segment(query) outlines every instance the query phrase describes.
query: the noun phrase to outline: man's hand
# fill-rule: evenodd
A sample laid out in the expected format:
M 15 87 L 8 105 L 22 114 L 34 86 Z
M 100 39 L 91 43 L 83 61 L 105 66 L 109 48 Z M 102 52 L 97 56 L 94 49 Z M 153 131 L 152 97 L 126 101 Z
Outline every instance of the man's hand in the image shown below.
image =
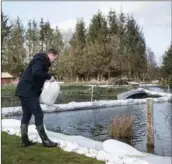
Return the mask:
M 53 82 L 56 80 L 53 75 L 52 77 L 51 75 L 51 79 L 48 81 Z

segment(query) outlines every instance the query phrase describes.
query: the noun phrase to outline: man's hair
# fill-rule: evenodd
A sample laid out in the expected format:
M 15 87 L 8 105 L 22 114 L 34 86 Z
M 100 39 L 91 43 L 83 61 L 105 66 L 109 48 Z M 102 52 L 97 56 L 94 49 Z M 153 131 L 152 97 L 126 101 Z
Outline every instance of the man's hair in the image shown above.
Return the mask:
M 52 48 L 53 49 L 50 49 L 46 52 L 48 53 L 46 54 L 51 53 L 55 55 L 58 55 L 58 51 Z

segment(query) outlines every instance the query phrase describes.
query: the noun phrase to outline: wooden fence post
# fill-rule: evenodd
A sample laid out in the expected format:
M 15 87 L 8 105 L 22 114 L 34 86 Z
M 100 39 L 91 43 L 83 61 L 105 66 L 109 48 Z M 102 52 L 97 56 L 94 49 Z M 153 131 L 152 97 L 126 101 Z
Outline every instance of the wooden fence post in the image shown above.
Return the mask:
M 154 148 L 154 123 L 153 114 L 154 116 L 153 107 L 153 99 L 151 98 L 147 98 L 147 102 L 146 115 L 146 130 L 147 144 L 147 148 Z
M 93 100 L 94 88 L 93 84 L 92 86 L 91 97 L 91 103 Z

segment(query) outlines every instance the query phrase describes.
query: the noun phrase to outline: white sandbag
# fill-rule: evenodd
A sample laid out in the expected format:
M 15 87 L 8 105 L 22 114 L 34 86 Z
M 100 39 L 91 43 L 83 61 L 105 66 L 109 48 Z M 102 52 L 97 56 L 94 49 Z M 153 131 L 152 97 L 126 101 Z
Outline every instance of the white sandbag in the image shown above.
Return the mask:
M 99 150 L 101 151 L 98 151 L 96 158 L 97 160 L 104 161 L 108 161 L 110 159 L 110 155 L 104 151 L 103 150 Z
M 42 92 L 40 96 L 40 103 L 48 105 L 53 105 L 55 102 L 58 96 L 60 91 L 60 87 L 58 83 L 57 82 L 57 81 L 52 82 L 46 81 L 44 84 Z
M 62 150 L 70 152 L 74 151 L 72 152 L 75 152 L 78 148 L 79 150 L 79 146 L 75 143 L 71 143 L 67 141 L 66 140 L 66 145 L 64 149 Z
M 105 140 L 107 141 L 103 142 L 103 150 L 112 156 L 118 157 L 133 156 L 144 156 L 144 153 L 141 152 L 137 150 L 131 146 L 125 143 L 115 140 L 109 139 L 111 140 Z
M 131 158 L 127 157 L 129 158 L 124 158 L 123 161 L 124 164 L 151 164 L 151 163 L 146 161 L 134 158 L 130 157 Z
M 110 160 L 106 161 L 106 164 L 124 164 L 122 159 L 121 159 L 117 157 L 111 157 Z
M 90 153 L 89 152 L 88 148 L 80 147 L 77 151 L 76 149 L 76 153 L 82 155 Z

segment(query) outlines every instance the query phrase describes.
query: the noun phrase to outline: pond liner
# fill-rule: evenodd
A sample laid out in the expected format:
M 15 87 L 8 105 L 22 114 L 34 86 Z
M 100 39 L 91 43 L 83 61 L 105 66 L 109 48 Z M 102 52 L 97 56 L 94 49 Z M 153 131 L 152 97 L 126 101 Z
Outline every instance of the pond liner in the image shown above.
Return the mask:
M 73 152 L 78 154 L 82 154 L 88 157 L 95 158 L 98 160 L 104 161 L 105 163 L 106 164 L 162 164 L 162 163 L 166 164 L 170 164 L 171 162 L 171 157 L 165 157 L 142 152 L 127 144 L 119 141 L 110 139 L 103 142 L 97 141 L 81 136 L 70 136 L 59 133 L 52 132 L 47 130 L 45 126 L 45 129 L 50 139 L 55 142 L 59 143 L 61 149 L 68 152 Z M 20 120 L 10 119 L 2 119 L 2 132 L 6 132 L 10 135 L 16 135 L 20 137 L 21 136 L 20 131 L 20 124 L 21 124 Z M 29 125 L 28 132 L 29 139 L 35 142 L 41 143 L 41 140 L 36 130 L 36 129 L 35 125 Z
M 119 100 L 132 99 L 137 99 L 152 98 L 157 98 L 166 96 L 170 96 L 170 94 L 169 93 L 159 92 L 152 91 L 141 88 L 137 88 L 139 89 L 133 89 L 129 91 L 125 92 L 122 93 L 117 95 L 117 97 Z
M 75 102 L 67 104 L 56 104 L 53 106 L 41 105 L 42 109 L 44 112 L 45 113 L 62 112 L 72 111 L 83 110 L 106 108 L 111 107 L 115 107 L 133 105 L 139 105 L 146 104 L 146 99 L 128 99 L 126 100 L 121 101 L 117 100 L 105 100 L 93 102 Z M 22 115 L 22 111 L 21 107 L 5 107 L 1 109 L 1 114 L 3 117 L 8 116 Z M 152 100 L 156 103 L 158 103 L 171 102 L 171 98 L 169 97 L 162 97 L 160 98 L 156 98 Z

